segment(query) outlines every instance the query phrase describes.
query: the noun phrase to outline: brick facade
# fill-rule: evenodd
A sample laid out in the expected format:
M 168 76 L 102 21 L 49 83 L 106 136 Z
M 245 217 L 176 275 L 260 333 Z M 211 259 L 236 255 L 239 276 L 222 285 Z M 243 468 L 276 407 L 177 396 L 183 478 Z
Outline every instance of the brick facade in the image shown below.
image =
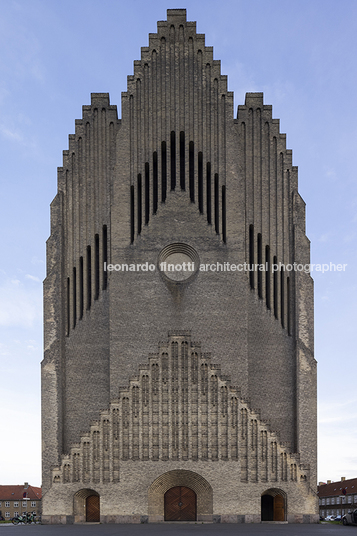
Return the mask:
M 233 94 L 227 91 L 227 78 L 220 73 L 220 64 L 183 10 L 168 10 L 168 20 L 158 23 L 158 34 L 151 34 L 122 97 L 122 119 L 106 94 L 92 94 L 91 106 L 85 106 L 58 173 L 58 193 L 51 205 L 51 235 L 47 244 L 47 276 L 44 284 L 45 304 L 45 354 L 42 366 L 43 412 L 43 520 L 50 522 L 84 521 L 87 496 L 98 495 L 102 522 L 144 522 L 164 519 L 164 493 L 173 486 L 185 486 L 196 491 L 198 519 L 234 522 L 261 521 L 261 498 L 265 495 L 284 497 L 283 520 L 294 522 L 317 521 L 316 474 L 316 363 L 313 356 L 313 282 L 308 272 L 272 270 L 272 264 L 309 264 L 309 242 L 305 234 L 305 207 L 297 188 L 297 168 L 292 165 L 292 154 L 261 93 L 248 93 L 244 104 L 233 119 Z M 196 266 L 189 274 L 160 270 L 161 262 L 192 263 Z M 244 265 L 266 265 L 267 271 L 244 269 Z

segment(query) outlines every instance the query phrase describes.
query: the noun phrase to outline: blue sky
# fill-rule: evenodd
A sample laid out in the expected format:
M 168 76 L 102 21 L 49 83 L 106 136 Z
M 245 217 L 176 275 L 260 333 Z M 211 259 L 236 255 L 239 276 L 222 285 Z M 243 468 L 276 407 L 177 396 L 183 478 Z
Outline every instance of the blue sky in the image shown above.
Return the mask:
M 228 75 L 228 87 L 234 93 L 235 107 L 244 102 L 245 92 L 264 91 L 264 103 L 273 105 L 273 117 L 279 118 L 281 132 L 287 133 L 287 147 L 293 150 L 293 163 L 299 167 L 299 190 L 307 205 L 307 234 L 311 242 L 312 263 L 346 263 L 346 272 L 313 274 L 315 282 L 315 355 L 318 362 L 319 432 L 319 480 L 357 477 L 357 413 L 356 314 L 357 292 L 356 265 L 357 184 L 356 175 L 357 122 L 355 102 L 357 82 L 357 2 L 353 0 L 253 0 L 187 1 L 183 4 L 162 1 L 80 0 L 0 0 L 0 198 L 1 202 L 0 311 L 1 405 L 3 438 L 0 444 L 0 484 L 16 484 L 25 481 L 40 486 L 40 362 L 42 358 L 42 282 L 45 276 L 45 242 L 49 235 L 49 205 L 56 193 L 56 168 L 62 165 L 62 150 L 68 149 L 68 135 L 74 132 L 74 121 L 82 116 L 82 105 L 90 104 L 90 92 L 109 92 L 111 103 L 118 105 L 119 117 L 121 92 L 126 90 L 126 77 L 133 73 L 133 61 L 140 58 L 140 47 L 148 45 L 148 33 L 155 33 L 157 20 L 165 20 L 167 8 L 186 7 L 188 20 L 197 21 L 198 32 L 206 34 L 206 45 L 214 47 L 214 58 L 221 60 L 223 74 Z

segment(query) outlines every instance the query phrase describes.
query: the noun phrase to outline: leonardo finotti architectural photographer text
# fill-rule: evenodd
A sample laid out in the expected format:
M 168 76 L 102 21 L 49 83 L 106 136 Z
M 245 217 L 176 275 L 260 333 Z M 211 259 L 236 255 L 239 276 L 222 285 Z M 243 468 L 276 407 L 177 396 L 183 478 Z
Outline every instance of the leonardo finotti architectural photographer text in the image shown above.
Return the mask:
M 283 271 L 290 272 L 294 271 L 301 272 L 310 273 L 314 271 L 323 273 L 327 272 L 346 271 L 347 264 L 335 264 L 331 262 L 322 264 L 301 264 L 295 262 L 292 264 L 274 263 L 269 266 L 269 263 L 257 264 L 241 263 L 237 264 L 226 262 L 221 263 L 216 262 L 214 263 L 200 263 L 198 270 L 201 272 L 267 272 L 271 271 L 271 273 Z M 156 272 L 157 266 L 153 263 L 146 262 L 142 263 L 125 263 L 109 264 L 104 262 L 104 271 L 113 272 L 111 271 L 122 272 Z M 163 272 L 189 272 L 194 273 L 197 269 L 195 262 L 185 262 L 174 264 L 173 263 L 161 262 L 158 266 L 159 270 Z

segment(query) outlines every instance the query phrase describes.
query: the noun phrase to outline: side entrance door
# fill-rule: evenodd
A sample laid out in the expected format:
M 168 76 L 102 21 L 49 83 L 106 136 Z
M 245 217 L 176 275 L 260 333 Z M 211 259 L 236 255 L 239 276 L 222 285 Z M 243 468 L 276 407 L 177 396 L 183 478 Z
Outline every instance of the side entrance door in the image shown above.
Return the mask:
M 197 501 L 195 492 L 189 488 L 180 486 L 169 489 L 165 494 L 164 501 L 164 507 L 165 521 L 196 521 L 196 503 Z
M 100 500 L 99 496 L 91 495 L 86 498 L 86 521 L 89 522 L 100 522 L 100 504 L 99 500 Z
M 284 521 L 285 519 L 284 502 L 284 498 L 280 495 L 276 495 L 274 498 L 274 521 Z

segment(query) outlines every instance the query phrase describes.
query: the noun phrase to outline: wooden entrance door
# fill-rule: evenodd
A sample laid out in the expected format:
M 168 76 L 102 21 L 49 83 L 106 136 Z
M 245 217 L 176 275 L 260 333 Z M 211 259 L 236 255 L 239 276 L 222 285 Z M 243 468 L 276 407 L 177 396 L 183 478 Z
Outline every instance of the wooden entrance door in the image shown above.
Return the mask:
M 194 491 L 189 488 L 180 486 L 169 489 L 165 494 L 164 505 L 165 521 L 196 521 L 196 495 Z
M 100 522 L 100 509 L 99 496 L 97 496 L 91 495 L 86 498 L 86 521 L 89 522 Z
M 279 494 L 274 497 L 274 521 L 284 521 L 285 519 L 284 502 L 284 498 L 280 495 Z
M 261 498 L 261 520 L 264 521 L 273 521 L 274 519 L 274 500 L 273 496 L 269 495 L 263 495 Z

